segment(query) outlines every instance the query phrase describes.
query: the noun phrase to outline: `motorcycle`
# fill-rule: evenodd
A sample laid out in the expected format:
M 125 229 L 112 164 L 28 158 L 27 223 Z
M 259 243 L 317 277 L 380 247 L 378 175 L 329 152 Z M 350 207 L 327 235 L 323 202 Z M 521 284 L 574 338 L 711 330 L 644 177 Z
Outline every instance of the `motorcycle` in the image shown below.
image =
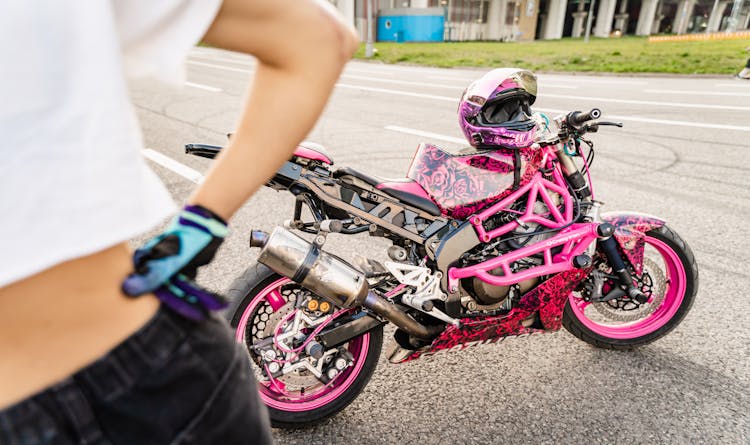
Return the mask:
M 355 399 L 373 374 L 381 352 L 384 324 L 391 322 L 397 327 L 388 355 L 391 363 L 403 363 L 493 342 L 509 337 L 566 329 L 580 339 L 599 348 L 628 349 L 650 343 L 674 329 L 688 313 L 698 289 L 698 272 L 694 255 L 685 241 L 660 218 L 639 213 L 616 212 L 601 213 L 589 172 L 594 156 L 594 144 L 585 137 L 603 127 L 623 124 L 598 120 L 602 114 L 597 108 L 587 112 L 572 112 L 554 119 L 535 113 L 539 130 L 533 143 L 521 148 L 481 147 L 453 154 L 431 144 L 420 144 L 405 179 L 383 179 L 346 167 L 335 169 L 333 160 L 319 144 L 302 143 L 266 186 L 296 196 L 293 217 L 271 233 L 251 232 L 250 247 L 261 248 L 258 261 L 233 283 L 228 295 L 234 302 L 227 315 L 238 341 L 246 345 L 259 385 L 259 392 L 276 427 L 287 427 L 317 422 L 340 411 Z M 351 264 L 322 249 L 331 233 L 347 235 L 365 233 L 392 241 L 386 263 L 363 257 Z M 222 148 L 200 144 L 186 145 L 187 153 L 212 159 Z M 310 242 L 290 230 L 313 235 Z

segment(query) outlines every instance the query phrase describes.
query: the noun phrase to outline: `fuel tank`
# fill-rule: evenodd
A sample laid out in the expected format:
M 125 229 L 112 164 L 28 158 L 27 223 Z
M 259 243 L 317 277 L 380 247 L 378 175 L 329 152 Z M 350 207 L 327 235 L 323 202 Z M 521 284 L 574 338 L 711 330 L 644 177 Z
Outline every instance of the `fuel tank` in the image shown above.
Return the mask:
M 455 219 L 464 219 L 509 194 L 514 183 L 514 149 L 499 148 L 495 149 L 470 149 L 454 154 L 430 144 L 420 144 L 415 154 L 407 176 L 417 182 L 439 206 L 442 214 Z M 530 180 L 540 167 L 542 160 L 541 150 L 528 147 L 518 149 L 520 156 L 520 186 Z

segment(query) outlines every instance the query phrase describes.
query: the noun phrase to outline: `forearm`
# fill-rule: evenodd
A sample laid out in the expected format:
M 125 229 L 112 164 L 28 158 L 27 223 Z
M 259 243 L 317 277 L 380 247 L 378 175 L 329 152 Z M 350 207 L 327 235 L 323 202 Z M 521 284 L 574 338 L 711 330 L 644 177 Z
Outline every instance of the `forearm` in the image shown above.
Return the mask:
M 207 36 L 207 41 L 227 48 L 250 53 L 258 57 L 258 66 L 237 128 L 227 148 L 223 150 L 202 184 L 189 199 L 190 203 L 201 204 L 227 219 L 261 186 L 267 181 L 284 161 L 288 159 L 295 146 L 310 131 L 324 107 L 341 70 L 355 48 L 355 41 L 350 31 L 320 6 L 309 1 L 276 0 L 264 3 L 265 11 L 257 11 L 253 26 L 234 19 L 219 16 Z M 237 2 L 230 0 L 224 7 L 233 8 Z

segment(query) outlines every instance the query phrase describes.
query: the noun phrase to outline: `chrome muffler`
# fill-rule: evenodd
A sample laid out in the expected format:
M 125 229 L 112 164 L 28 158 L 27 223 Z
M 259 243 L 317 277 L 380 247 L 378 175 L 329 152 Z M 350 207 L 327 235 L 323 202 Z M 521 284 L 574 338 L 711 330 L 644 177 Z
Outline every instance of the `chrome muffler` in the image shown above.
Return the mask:
M 276 227 L 270 235 L 261 231 L 255 231 L 251 233 L 250 247 L 262 247 L 258 261 L 278 273 L 287 277 L 335 305 L 342 308 L 349 308 L 363 306 L 392 322 L 407 333 L 420 338 L 429 339 L 442 330 L 440 326 L 425 326 L 415 320 L 397 307 L 381 297 L 370 291 L 365 274 L 342 260 L 321 250 L 316 246 L 284 228 Z

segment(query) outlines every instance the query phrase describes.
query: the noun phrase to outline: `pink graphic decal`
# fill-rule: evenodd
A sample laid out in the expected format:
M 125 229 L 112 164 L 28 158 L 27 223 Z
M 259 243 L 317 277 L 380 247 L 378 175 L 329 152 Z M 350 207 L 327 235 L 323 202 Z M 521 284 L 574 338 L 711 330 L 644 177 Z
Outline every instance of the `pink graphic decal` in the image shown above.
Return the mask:
M 293 153 L 294 156 L 302 157 L 307 159 L 319 161 L 329 165 L 333 165 L 333 161 L 331 158 L 326 152 L 324 148 L 318 144 L 313 143 L 309 142 L 304 142 L 297 146 Z
M 562 323 L 562 313 L 567 300 L 572 292 L 589 273 L 591 269 L 581 269 L 560 273 L 540 285 L 523 296 L 518 305 L 508 314 L 502 315 L 462 319 L 460 328 L 450 325 L 434 340 L 427 350 L 416 351 L 404 361 L 414 360 L 422 356 L 431 355 L 441 350 L 454 349 L 463 349 L 467 344 L 476 342 L 491 343 L 508 336 L 515 336 L 529 333 L 559 330 Z M 522 323 L 537 312 L 543 329 L 524 327 Z
M 406 181 L 400 181 L 386 182 L 378 184 L 376 188 L 381 190 L 385 189 L 396 190 L 404 192 L 421 197 L 428 200 L 432 201 L 432 199 L 427 193 L 417 182 L 412 180 Z
M 444 215 L 457 219 L 464 219 L 510 193 L 513 182 L 513 152 L 509 149 L 478 151 L 468 154 L 454 155 L 430 144 L 421 144 L 416 152 L 407 176 L 417 182 L 437 204 Z M 529 148 L 519 149 L 521 157 L 521 185 L 529 181 L 540 167 L 543 154 L 541 150 Z
M 459 280 L 463 278 L 475 277 L 490 284 L 498 286 L 511 285 L 530 278 L 562 272 L 572 268 L 572 259 L 584 252 L 597 236 L 596 223 L 572 224 L 573 212 L 572 199 L 565 185 L 565 181 L 558 169 L 549 162 L 547 171 L 551 174 L 550 180 L 545 178 L 538 172 L 519 189 L 469 219 L 481 241 L 485 243 L 527 224 L 535 224 L 552 229 L 561 229 L 560 232 L 549 238 L 514 251 L 468 267 L 448 269 L 448 289 L 457 289 Z M 515 213 L 518 217 L 502 226 L 487 231 L 484 224 L 496 214 L 505 212 Z M 518 272 L 513 272 L 512 267 L 515 262 L 540 253 L 544 259 L 544 263 Z M 513 210 L 513 206 L 521 199 L 526 199 L 525 211 L 521 212 Z M 546 210 L 539 213 L 538 201 L 544 203 Z M 504 274 L 498 275 L 489 272 L 500 267 Z M 552 249 L 563 248 L 553 256 Z
M 663 226 L 665 221 L 657 217 L 640 213 L 625 213 L 609 212 L 602 215 L 603 220 L 615 226 L 615 238 L 621 247 L 624 254 L 633 266 L 637 275 L 642 274 L 645 242 L 645 234 L 650 231 Z

